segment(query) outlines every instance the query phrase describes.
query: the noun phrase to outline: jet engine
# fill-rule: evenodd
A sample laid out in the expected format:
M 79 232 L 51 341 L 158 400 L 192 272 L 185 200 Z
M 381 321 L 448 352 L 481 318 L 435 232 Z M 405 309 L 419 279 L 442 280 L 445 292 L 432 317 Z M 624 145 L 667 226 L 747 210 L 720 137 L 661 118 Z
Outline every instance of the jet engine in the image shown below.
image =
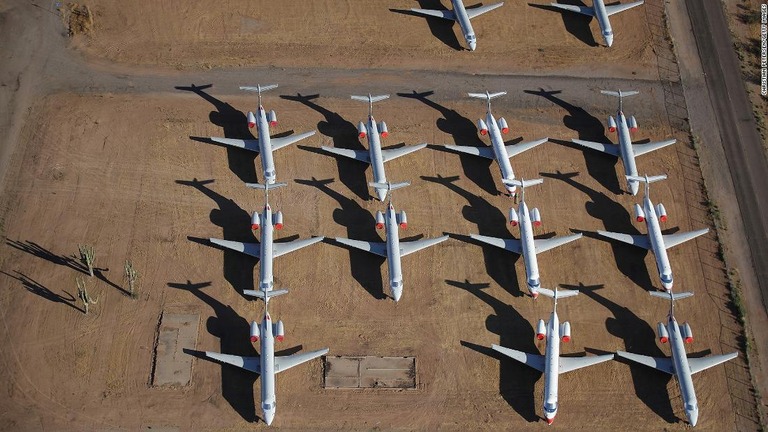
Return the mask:
M 361 139 L 365 138 L 367 133 L 366 127 L 364 123 L 361 120 L 358 125 L 358 137 Z
M 638 131 L 637 130 L 638 128 L 638 124 L 634 116 L 630 116 L 629 121 L 629 127 L 632 132 Z
M 635 215 L 637 223 L 638 222 L 644 222 L 645 220 L 645 216 L 644 212 L 642 208 L 639 204 L 635 204 L 634 207 Z
M 542 225 L 540 213 L 537 207 L 532 210 L 532 220 L 534 227 L 538 227 Z
M 515 226 L 517 226 L 519 222 L 519 218 L 517 213 L 515 209 L 514 208 L 510 208 L 509 213 L 509 221 L 510 225 Z
M 381 137 L 386 138 L 388 137 L 388 129 L 386 124 L 383 120 L 382 122 L 380 122 L 378 126 Z
M 256 118 L 253 112 L 248 112 L 247 116 L 248 128 L 254 128 L 256 125 Z
M 659 203 L 656 208 L 657 214 L 658 217 L 661 222 L 666 222 L 668 218 L 665 208 L 663 204 Z
M 657 325 L 657 332 L 659 337 L 659 341 L 662 343 L 667 343 L 669 338 L 668 336 L 668 332 L 666 327 L 663 323 L 659 322 Z
M 503 134 L 507 134 L 509 132 L 509 128 L 507 123 L 505 119 L 502 117 L 501 119 L 500 117 L 498 124 L 500 129 Z
M 542 340 L 545 338 L 546 334 L 546 325 L 543 319 L 538 320 L 536 337 L 538 340 Z
M 481 119 L 479 119 L 478 122 L 478 128 L 481 135 L 487 135 L 488 131 L 488 129 L 486 123 Z
M 681 330 L 682 335 L 685 343 L 692 343 L 694 340 L 692 332 L 690 325 L 686 322 L 683 326 Z
M 567 321 L 561 324 L 561 340 L 566 343 L 570 341 L 571 339 L 571 328 L 570 323 Z
M 383 229 L 385 224 L 385 221 L 383 213 L 381 211 L 377 211 L 375 218 L 376 224 L 376 228 L 379 229 Z
M 283 228 L 283 215 L 281 211 L 279 211 L 273 216 L 273 221 L 275 229 L 279 230 Z
M 608 128 L 610 132 L 616 132 L 617 126 L 613 116 L 609 116 L 608 121 Z
M 282 320 L 280 320 L 275 324 L 273 324 L 274 328 L 274 333 L 276 341 L 281 342 L 284 340 L 284 326 Z
M 254 211 L 251 218 L 251 229 L 254 230 L 258 230 L 260 227 L 260 216 L 258 212 Z
M 268 118 L 269 124 L 272 128 L 273 127 L 277 125 L 277 118 L 276 114 L 274 110 L 270 110 Z
M 407 217 L 405 211 L 401 211 L 397 216 L 397 221 L 400 227 L 400 228 L 405 229 L 407 228 Z
M 250 341 L 253 343 L 258 341 L 260 336 L 259 323 L 256 321 L 252 321 L 250 325 Z

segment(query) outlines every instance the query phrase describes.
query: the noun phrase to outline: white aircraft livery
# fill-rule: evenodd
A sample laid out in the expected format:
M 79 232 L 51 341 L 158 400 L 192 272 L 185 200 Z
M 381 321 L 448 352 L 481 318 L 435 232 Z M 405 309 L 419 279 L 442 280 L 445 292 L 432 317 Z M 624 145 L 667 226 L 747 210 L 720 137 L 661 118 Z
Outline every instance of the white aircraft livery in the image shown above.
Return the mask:
M 274 344 L 276 339 L 280 343 L 284 338 L 284 326 L 281 320 L 274 324 L 267 309 L 268 303 L 265 302 L 265 312 L 264 317 L 260 325 L 255 320 L 250 325 L 250 342 L 260 341 L 260 355 L 253 357 L 238 356 L 207 351 L 204 353 L 208 358 L 225 363 L 259 374 L 261 382 L 261 407 L 264 421 L 268 425 L 272 424 L 276 411 L 275 375 L 303 363 L 324 355 L 329 352 L 329 348 L 303 353 L 298 353 L 286 356 L 275 356 Z M 283 290 L 264 294 L 266 299 L 282 294 L 288 291 Z
M 674 300 L 690 297 L 693 293 L 685 292 L 677 294 L 672 293 L 650 292 L 651 295 L 664 298 L 669 297 L 670 301 L 670 310 L 666 325 L 660 322 L 657 326 L 658 337 L 661 343 L 669 342 L 671 350 L 671 358 L 658 358 L 621 351 L 617 351 L 616 355 L 640 364 L 654 368 L 671 375 L 675 376 L 679 386 L 686 416 L 691 426 L 695 426 L 699 416 L 698 404 L 692 379 L 692 375 L 730 360 L 738 356 L 737 352 L 721 355 L 697 358 L 687 358 L 684 343 L 693 343 L 693 335 L 689 323 L 684 323 L 682 327 L 678 324 L 674 316 Z
M 407 220 L 405 212 L 396 213 L 391 196 L 386 212 L 376 211 L 376 227 L 385 230 L 386 242 L 369 242 L 336 237 L 335 240 L 339 243 L 387 258 L 389 277 L 390 291 L 395 303 L 400 300 L 403 290 L 403 279 L 401 267 L 401 258 L 405 256 L 447 240 L 450 236 L 446 235 L 437 238 L 403 242 L 399 241 L 399 228 L 407 228 Z M 408 182 L 389 184 L 370 183 L 370 186 L 378 189 L 393 190 L 408 186 Z
M 625 4 L 616 4 L 608 6 L 604 5 L 604 0 L 593 0 L 593 7 L 591 8 L 585 6 L 569 5 L 554 3 L 550 4 L 555 7 L 589 16 L 594 16 L 597 20 L 605 43 L 609 48 L 613 42 L 613 32 L 608 16 L 642 5 L 645 1 L 641 0 Z
M 370 164 L 372 167 L 374 184 L 387 184 L 384 168 L 384 163 L 424 148 L 427 144 L 422 144 L 383 150 L 381 148 L 380 136 L 386 138 L 388 134 L 388 128 L 384 121 L 377 123 L 372 114 L 373 103 L 390 98 L 390 95 L 369 96 L 350 96 L 354 100 L 369 102 L 369 112 L 367 125 L 360 121 L 358 127 L 358 135 L 360 139 L 368 138 L 369 151 L 344 149 L 326 146 L 320 147 L 324 151 Z M 382 202 L 386 198 L 387 188 L 375 188 L 377 198 Z
M 653 251 L 661 283 L 665 290 L 670 291 L 673 286 L 673 276 L 667 253 L 667 249 L 688 241 L 705 234 L 710 230 L 706 228 L 695 231 L 664 235 L 661 230 L 660 222 L 666 222 L 668 216 L 664 207 L 661 203 L 654 206 L 649 195 L 650 183 L 666 179 L 666 175 L 647 177 L 627 176 L 629 180 L 646 183 L 645 193 L 642 209 L 639 204 L 634 204 L 636 222 L 645 222 L 647 229 L 647 235 L 634 235 L 602 231 L 598 231 L 599 235 Z
M 512 180 L 512 184 L 521 187 L 523 194 L 517 211 L 510 209 L 509 219 L 511 226 L 520 226 L 520 240 L 495 238 L 472 233 L 470 237 L 481 242 L 522 255 L 525 267 L 527 287 L 533 299 L 537 298 L 541 285 L 536 254 L 543 252 L 573 241 L 582 237 L 582 233 L 546 239 L 534 239 L 533 231 L 535 226 L 541 225 L 541 218 L 539 210 L 535 208 L 530 212 L 525 202 L 524 188 L 542 183 L 544 179 L 536 179 L 532 180 Z
M 607 144 L 575 139 L 571 140 L 576 144 L 621 158 L 627 176 L 638 176 L 635 157 L 673 144 L 677 141 L 673 139 L 659 142 L 652 142 L 644 144 L 632 144 L 630 133 L 638 130 L 638 124 L 633 115 L 627 120 L 623 111 L 622 97 L 636 95 L 638 91 L 616 92 L 612 91 L 600 90 L 604 94 L 619 97 L 619 108 L 615 119 L 610 115 L 608 121 L 609 131 L 617 133 L 619 144 Z M 640 184 L 634 180 L 629 180 L 627 186 L 628 191 L 633 195 L 637 194 Z
M 509 132 L 508 122 L 502 117 L 496 120 L 491 111 L 491 100 L 507 94 L 504 92 L 490 93 L 486 91 L 486 93 L 468 93 L 468 96 L 487 100 L 487 111 L 485 120 L 478 120 L 478 129 L 481 135 L 489 135 L 491 142 L 491 147 L 483 147 L 448 145 L 444 148 L 497 161 L 501 172 L 502 180 L 511 196 L 515 194 L 515 186 L 511 182 L 515 179 L 513 170 L 509 161 L 510 157 L 514 156 L 548 141 L 549 137 L 529 142 L 524 142 L 513 145 L 506 146 L 501 135 Z
M 538 323 L 536 336 L 538 340 L 542 340 L 546 337 L 545 355 L 531 354 L 493 344 L 492 349 L 543 373 L 545 381 L 544 388 L 544 418 L 548 424 L 552 424 L 557 413 L 558 407 L 558 383 L 560 374 L 607 361 L 613 359 L 614 355 L 610 354 L 597 356 L 573 357 L 560 357 L 560 339 L 564 342 L 569 342 L 571 338 L 571 327 L 568 320 L 560 324 L 556 310 L 558 298 L 577 295 L 578 291 L 567 290 L 553 291 L 541 287 L 540 292 L 555 299 L 553 311 L 547 324 L 541 318 Z
M 263 91 L 274 89 L 278 85 L 272 85 L 251 87 L 241 85 L 240 90 L 253 91 L 258 92 L 258 107 L 256 116 L 253 112 L 248 112 L 247 119 L 249 129 L 257 125 L 258 139 L 254 140 L 249 140 L 214 137 L 209 137 L 213 141 L 222 144 L 255 152 L 260 154 L 264 179 L 267 184 L 276 183 L 276 174 L 272 152 L 315 134 L 315 131 L 278 138 L 271 138 L 269 127 L 277 125 L 277 117 L 274 109 L 267 114 L 262 105 L 261 95 Z
M 470 51 L 476 50 L 476 36 L 470 21 L 473 18 L 490 11 L 503 6 L 503 2 L 493 4 L 486 6 L 479 6 L 468 9 L 465 8 L 462 0 L 452 0 L 453 11 L 445 10 L 437 10 L 412 8 L 411 11 L 415 13 L 427 16 L 440 18 L 455 21 L 458 23 Z

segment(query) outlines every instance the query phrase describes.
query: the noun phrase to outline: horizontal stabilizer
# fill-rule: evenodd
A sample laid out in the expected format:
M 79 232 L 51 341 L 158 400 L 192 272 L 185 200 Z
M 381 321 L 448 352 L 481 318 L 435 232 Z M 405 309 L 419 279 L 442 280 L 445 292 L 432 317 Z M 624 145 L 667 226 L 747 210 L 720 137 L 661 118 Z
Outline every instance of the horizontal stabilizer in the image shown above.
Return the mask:
M 523 179 L 517 180 L 519 179 L 508 180 L 503 178 L 502 181 L 505 185 L 511 186 L 522 187 L 524 188 L 540 184 L 542 184 L 544 180 L 541 178 L 536 179 L 532 179 L 528 180 Z
M 489 100 L 492 99 L 502 96 L 506 95 L 507 94 L 506 90 L 501 92 L 491 93 L 468 93 L 469 98 L 470 97 Z
M 551 6 L 559 8 L 565 10 L 578 13 L 589 16 L 594 16 L 594 11 L 592 8 L 585 6 L 568 5 L 556 3 L 551 3 Z
M 315 130 L 303 133 L 291 135 L 283 137 L 277 138 L 271 138 L 270 143 L 273 151 L 277 150 L 284 147 L 311 136 L 315 135 Z
M 674 368 L 672 360 L 669 358 L 660 358 L 630 353 L 622 351 L 617 351 L 616 354 L 620 357 L 624 358 L 643 365 L 654 368 L 671 375 L 674 375 Z
M 344 238 L 336 237 L 335 241 L 342 244 L 352 247 L 377 255 L 384 257 L 387 257 L 386 243 L 380 242 L 370 242 L 355 240 Z
M 471 19 L 500 7 L 505 3 L 501 2 L 485 6 L 480 6 L 472 8 L 467 8 L 466 10 L 467 16 Z
M 538 254 L 554 248 L 558 247 L 576 240 L 582 237 L 584 235 L 581 233 L 571 235 L 546 239 L 534 239 L 534 245 L 536 254 Z
M 496 351 L 504 355 L 528 366 L 541 372 L 544 372 L 545 368 L 545 360 L 544 356 L 536 354 L 531 354 L 516 350 L 507 348 L 494 344 L 493 344 L 491 348 Z
M 241 90 L 248 91 L 261 92 L 271 90 L 276 88 L 279 86 L 276 84 L 271 84 L 273 85 L 257 86 L 240 86 L 239 89 Z
M 558 373 L 561 374 L 585 367 L 594 365 L 614 359 L 614 354 L 605 354 L 607 355 L 576 357 L 559 357 L 559 364 Z M 557 297 L 561 297 L 559 293 Z
M 497 159 L 491 147 L 480 147 L 468 146 L 446 145 L 445 148 L 451 150 L 464 153 L 489 159 L 493 160 Z
M 648 184 L 667 179 L 667 174 L 652 176 L 642 176 L 626 175 L 627 180 L 632 181 L 643 182 Z
M 401 258 L 415 252 L 442 242 L 449 238 L 448 234 L 440 237 L 436 238 L 424 239 L 413 241 L 404 242 L 400 242 Z
M 666 249 L 669 249 L 675 246 L 688 241 L 705 234 L 710 230 L 706 228 L 700 230 L 694 231 L 663 235 L 664 244 Z
M 369 102 L 371 103 L 381 101 L 389 98 L 391 96 L 388 94 L 384 95 L 380 95 L 374 96 L 369 95 L 365 96 L 351 95 L 351 99 L 360 101 Z
M 677 300 L 687 298 L 693 296 L 693 293 L 689 292 L 685 292 L 675 293 L 671 292 L 650 291 L 649 294 L 656 297 L 667 299 Z
M 252 357 L 247 357 L 224 354 L 206 351 L 205 353 L 206 357 L 220 362 L 229 364 L 255 373 L 260 374 L 260 359 L 258 356 Z
M 512 239 L 504 239 L 492 237 L 476 234 L 470 234 L 471 238 L 484 243 L 518 254 L 522 254 L 522 245 L 520 240 Z
M 619 97 L 622 97 L 631 96 L 639 94 L 639 91 L 620 91 L 622 90 L 616 91 L 603 90 L 599 91 L 603 94 L 608 95 Z
M 653 151 L 676 143 L 676 139 L 671 139 L 665 141 L 645 143 L 646 144 L 633 144 L 632 149 L 636 157 Z
M 275 356 L 274 361 L 275 369 L 275 373 L 278 373 L 326 354 L 329 352 L 328 348 L 304 353 L 298 353 L 287 356 Z
M 370 163 L 370 156 L 369 151 L 365 150 L 355 150 L 338 148 L 326 146 L 321 146 L 321 149 L 327 152 L 366 163 Z
M 251 183 L 245 183 L 246 187 L 254 189 L 266 190 L 270 190 L 282 187 L 287 186 L 287 183 L 283 182 L 279 182 L 271 184 Z
M 647 235 L 632 235 L 628 234 L 618 233 L 603 231 L 598 230 L 597 233 L 602 236 L 610 238 L 616 240 L 638 247 L 650 250 L 652 247 L 648 238 Z
M 548 141 L 549 139 L 548 137 L 536 140 L 527 142 L 523 142 L 513 145 L 509 145 L 505 147 L 508 157 L 512 157 L 520 154 L 535 147 Z
M 381 150 L 383 162 L 387 162 L 397 158 L 425 148 L 428 145 L 425 143 L 411 146 L 404 146 L 396 148 L 390 149 Z
M 606 13 L 608 16 L 642 5 L 644 2 L 644 0 L 641 0 L 630 3 L 622 4 L 618 4 L 607 6 L 605 6 Z
M 427 16 L 440 18 L 448 20 L 455 20 L 455 15 L 452 11 L 448 10 L 442 10 L 424 9 L 412 8 L 411 11 L 415 13 Z
M 245 295 L 259 298 L 263 300 L 267 300 L 271 298 L 279 296 L 288 293 L 288 289 L 282 289 L 278 290 L 271 290 L 267 291 L 261 290 L 244 290 L 243 293 Z
M 233 147 L 247 150 L 258 153 L 260 152 L 259 143 L 258 139 L 251 139 L 247 140 L 239 139 L 224 138 L 214 137 L 210 137 L 211 141 Z
M 694 374 L 738 357 L 738 352 L 733 352 L 728 354 L 699 358 L 689 358 L 688 361 L 691 372 L 691 374 Z
M 213 238 L 210 238 L 209 241 L 214 244 L 248 255 L 252 256 L 256 258 L 260 258 L 260 243 L 247 243 L 237 242 Z
M 389 182 L 385 183 L 369 182 L 369 186 L 375 189 L 382 189 L 390 191 L 402 188 L 410 185 L 410 182 L 406 182 L 390 183 Z
M 306 239 L 300 239 L 289 242 L 279 243 L 273 243 L 273 257 L 278 257 L 289 253 L 308 246 L 322 241 L 325 238 L 321 236 L 319 237 L 314 237 Z
M 545 288 L 538 288 L 538 292 L 548 297 L 553 298 L 557 297 L 557 299 L 575 296 L 579 294 L 579 290 L 566 290 L 562 289 L 556 290 L 552 290 Z
M 571 141 L 576 144 L 611 155 L 616 157 L 620 157 L 620 149 L 618 145 L 612 144 L 607 144 L 577 139 L 572 139 Z

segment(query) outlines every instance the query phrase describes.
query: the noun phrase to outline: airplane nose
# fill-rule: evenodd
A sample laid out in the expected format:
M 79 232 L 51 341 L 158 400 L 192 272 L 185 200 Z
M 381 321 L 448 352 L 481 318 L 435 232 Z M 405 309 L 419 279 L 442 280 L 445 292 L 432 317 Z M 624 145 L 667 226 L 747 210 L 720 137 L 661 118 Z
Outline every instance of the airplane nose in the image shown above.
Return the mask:
M 537 291 L 533 291 L 532 290 L 531 295 L 534 300 L 538 298 L 539 294 Z
M 692 427 L 696 426 L 697 421 L 698 417 L 698 411 L 689 411 L 686 413 L 689 421 Z
M 383 202 L 385 199 L 387 194 L 387 190 L 385 189 L 376 189 L 376 195 L 378 199 L 378 200 Z
M 476 43 L 474 42 L 470 42 L 469 45 L 470 51 L 475 51 L 476 47 Z
M 546 421 L 548 425 L 551 425 L 553 423 L 554 419 L 555 418 L 546 418 Z
M 399 302 L 400 299 L 402 295 L 402 291 L 399 287 L 398 289 L 393 288 L 392 291 L 393 298 L 396 303 Z
M 270 410 L 264 412 L 264 419 L 265 423 L 269 426 L 273 422 L 274 418 L 274 411 Z
M 613 36 L 606 36 L 605 39 L 606 45 L 609 47 L 611 47 L 613 42 Z
M 636 195 L 637 195 L 639 188 L 639 183 L 637 182 L 629 182 L 628 187 L 629 185 L 630 192 L 633 196 Z

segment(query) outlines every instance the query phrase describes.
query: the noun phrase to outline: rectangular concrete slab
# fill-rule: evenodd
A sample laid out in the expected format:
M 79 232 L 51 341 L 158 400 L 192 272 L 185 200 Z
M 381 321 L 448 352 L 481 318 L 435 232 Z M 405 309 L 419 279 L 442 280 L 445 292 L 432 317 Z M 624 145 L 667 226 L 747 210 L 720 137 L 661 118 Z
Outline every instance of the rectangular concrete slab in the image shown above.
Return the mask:
M 191 381 L 192 361 L 193 357 L 182 352 L 184 348 L 192 348 L 196 346 L 199 318 L 199 314 L 170 314 L 164 313 L 161 319 L 155 354 L 155 362 L 153 370 L 152 386 L 187 386 Z
M 334 357 L 326 357 L 324 375 L 324 388 L 416 388 L 416 364 L 415 357 L 382 357 L 374 356 L 352 357 L 338 356 Z

